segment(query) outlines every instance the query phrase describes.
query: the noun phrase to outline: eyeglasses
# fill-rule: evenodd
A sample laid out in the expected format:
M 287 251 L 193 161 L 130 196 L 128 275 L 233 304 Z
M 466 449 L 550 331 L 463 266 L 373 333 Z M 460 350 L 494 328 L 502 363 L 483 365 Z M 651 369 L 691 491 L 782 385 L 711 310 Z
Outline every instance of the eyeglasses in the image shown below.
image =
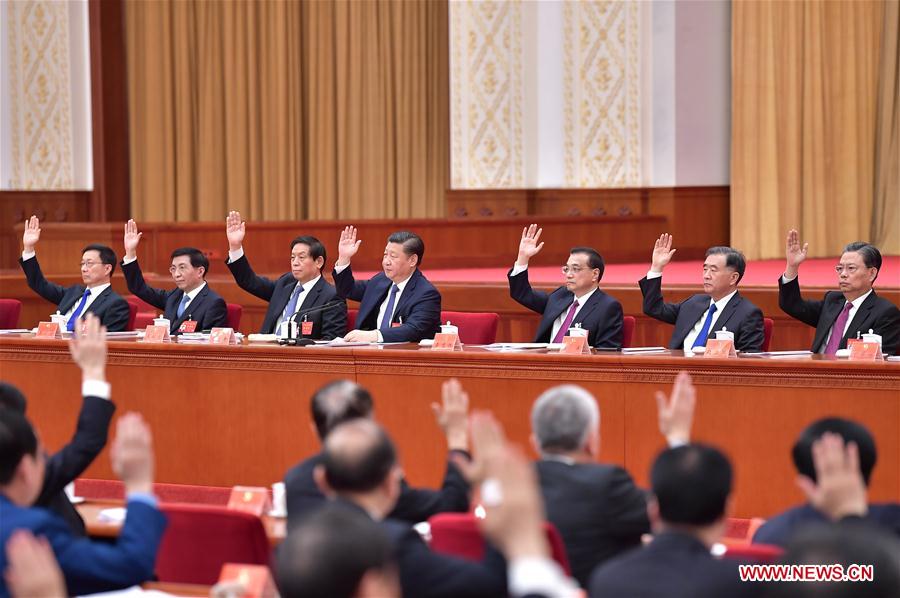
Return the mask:
M 102 262 L 86 261 L 82 261 L 79 265 L 80 268 L 91 268 L 97 265 L 102 265 Z
M 835 268 L 836 273 L 841 274 L 845 271 L 849 274 L 853 275 L 852 274 L 859 270 L 858 266 L 854 265 L 842 266 L 844 265 L 836 265 Z
M 576 275 L 582 271 L 587 270 L 587 268 L 575 265 L 576 266 L 570 266 L 566 265 L 562 266 L 561 270 L 563 274 L 567 274 L 570 272 Z
M 180 264 L 177 266 L 170 266 L 169 270 L 170 274 L 174 274 L 177 272 L 183 274 L 187 272 L 192 268 L 184 264 Z

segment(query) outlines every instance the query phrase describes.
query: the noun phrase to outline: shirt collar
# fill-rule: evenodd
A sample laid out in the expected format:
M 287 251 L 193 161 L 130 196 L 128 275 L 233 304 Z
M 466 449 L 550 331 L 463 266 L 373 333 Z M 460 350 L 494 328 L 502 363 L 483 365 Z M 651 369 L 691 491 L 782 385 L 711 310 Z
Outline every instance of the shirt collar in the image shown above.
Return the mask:
M 580 307 L 583 307 L 587 301 L 598 289 L 596 287 L 581 296 L 575 298 L 578 302 Z
M 393 283 L 391 284 L 396 284 L 399 290 L 400 291 L 397 292 L 402 293 L 405 287 L 415 272 L 415 270 L 411 273 L 409 277 L 408 277 L 404 280 L 398 283 Z
M 728 303 L 731 299 L 737 292 L 737 288 L 736 290 L 716 301 L 710 301 L 716 305 L 716 310 L 720 313 Z
M 205 279 L 201 284 L 193 290 L 184 294 L 189 297 L 192 302 L 200 292 L 206 285 Z
M 107 283 L 100 285 L 96 286 L 89 289 L 92 297 L 95 298 L 101 293 L 111 286 L 111 283 Z
M 320 275 L 311 280 L 306 283 L 302 283 L 303 292 L 307 292 L 313 288 L 318 282 L 321 277 L 321 273 Z M 298 280 L 297 282 L 298 285 L 301 284 Z
M 551 461 L 563 463 L 567 465 L 575 465 L 575 460 L 571 457 L 549 453 L 542 453 L 541 456 L 542 460 L 547 461 Z
M 853 306 L 853 309 L 858 309 L 867 298 L 873 291 L 875 289 L 870 289 L 870 291 L 850 302 Z M 846 300 L 845 303 L 846 305 Z

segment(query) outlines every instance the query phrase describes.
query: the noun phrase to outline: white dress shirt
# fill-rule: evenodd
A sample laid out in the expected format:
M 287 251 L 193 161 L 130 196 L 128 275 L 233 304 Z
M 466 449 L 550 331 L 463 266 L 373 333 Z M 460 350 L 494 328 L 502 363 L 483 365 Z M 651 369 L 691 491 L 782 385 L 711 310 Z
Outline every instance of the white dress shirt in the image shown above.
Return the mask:
M 205 279 L 200 285 L 193 290 L 184 294 L 189 297 L 189 302 L 185 305 L 183 315 L 189 315 L 189 307 L 193 301 L 200 292 L 206 285 Z M 177 309 L 181 307 L 181 302 L 185 298 L 183 297 L 179 302 L 179 304 L 176 308 L 176 318 L 177 316 Z
M 305 283 L 302 284 L 302 291 L 298 294 L 297 301 L 295 308 L 295 314 L 301 310 L 304 300 L 311 290 L 318 282 L 322 275 L 320 275 Z M 295 284 L 295 288 L 291 290 L 291 294 L 293 294 L 294 289 L 297 289 Z M 301 284 L 298 280 L 297 285 Z M 291 316 L 294 314 L 289 314 L 287 315 Z

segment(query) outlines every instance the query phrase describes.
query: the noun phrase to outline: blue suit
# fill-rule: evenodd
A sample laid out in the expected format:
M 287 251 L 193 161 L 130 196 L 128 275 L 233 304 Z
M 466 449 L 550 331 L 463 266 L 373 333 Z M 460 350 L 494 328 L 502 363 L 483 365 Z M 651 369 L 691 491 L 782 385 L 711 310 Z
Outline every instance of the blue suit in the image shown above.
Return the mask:
M 423 339 L 432 338 L 440 330 L 441 296 L 439 292 L 417 268 L 408 281 L 395 307 L 392 322 L 402 324 L 382 332 L 384 342 L 418 342 Z M 355 281 L 350 266 L 339 273 L 335 271 L 333 275 L 338 296 L 360 302 L 355 328 L 362 330 L 376 330 L 380 324 L 377 320 L 379 309 L 393 283 L 384 273 L 379 273 L 368 281 Z
M 812 525 L 829 523 L 829 521 L 824 515 L 807 503 L 787 510 L 768 519 L 754 534 L 753 543 L 770 544 L 786 547 L 792 538 L 798 531 Z M 867 513 L 863 520 L 872 526 L 880 528 L 900 539 L 900 503 L 882 503 L 880 504 L 870 504 Z
M 153 577 L 157 554 L 166 524 L 165 516 L 156 508 L 137 500 L 129 501 L 127 515 L 116 544 L 97 542 L 73 536 L 65 522 L 61 518 L 42 508 L 24 508 L 16 505 L 0 494 L 0 547 L 4 547 L 12 533 L 18 529 L 28 529 L 36 536 L 46 536 L 64 575 L 69 595 L 80 595 L 121 589 L 145 582 Z M 0 598 L 6 598 L 9 594 L 5 579 L 0 575 Z M 0 571 L 5 571 L 8 564 L 5 550 L 0 550 Z

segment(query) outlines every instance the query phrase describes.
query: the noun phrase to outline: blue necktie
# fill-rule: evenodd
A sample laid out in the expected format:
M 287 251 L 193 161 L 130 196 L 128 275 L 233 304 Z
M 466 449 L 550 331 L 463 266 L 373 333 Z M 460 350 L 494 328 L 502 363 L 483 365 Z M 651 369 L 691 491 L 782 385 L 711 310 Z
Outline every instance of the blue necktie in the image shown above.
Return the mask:
M 282 322 L 287 321 L 296 313 L 298 298 L 303 289 L 302 285 L 297 284 L 294 290 L 282 316 Z
M 176 313 L 177 318 L 181 318 L 187 306 L 190 301 L 190 297 L 186 294 L 184 294 Z
M 78 306 L 69 319 L 67 323 L 67 329 L 69 332 L 73 332 L 75 323 L 78 318 L 81 314 L 86 304 L 87 300 L 90 295 L 90 289 L 85 289 L 83 296 Z
M 385 311 L 381 324 L 379 328 L 382 333 L 389 331 L 391 328 L 392 318 L 396 296 L 400 288 L 395 284 L 393 284 L 389 294 L 388 302 Z
M 714 302 L 712 303 L 708 311 L 707 315 L 699 334 L 691 347 L 705 346 L 711 325 L 714 312 L 715 314 L 717 308 Z

